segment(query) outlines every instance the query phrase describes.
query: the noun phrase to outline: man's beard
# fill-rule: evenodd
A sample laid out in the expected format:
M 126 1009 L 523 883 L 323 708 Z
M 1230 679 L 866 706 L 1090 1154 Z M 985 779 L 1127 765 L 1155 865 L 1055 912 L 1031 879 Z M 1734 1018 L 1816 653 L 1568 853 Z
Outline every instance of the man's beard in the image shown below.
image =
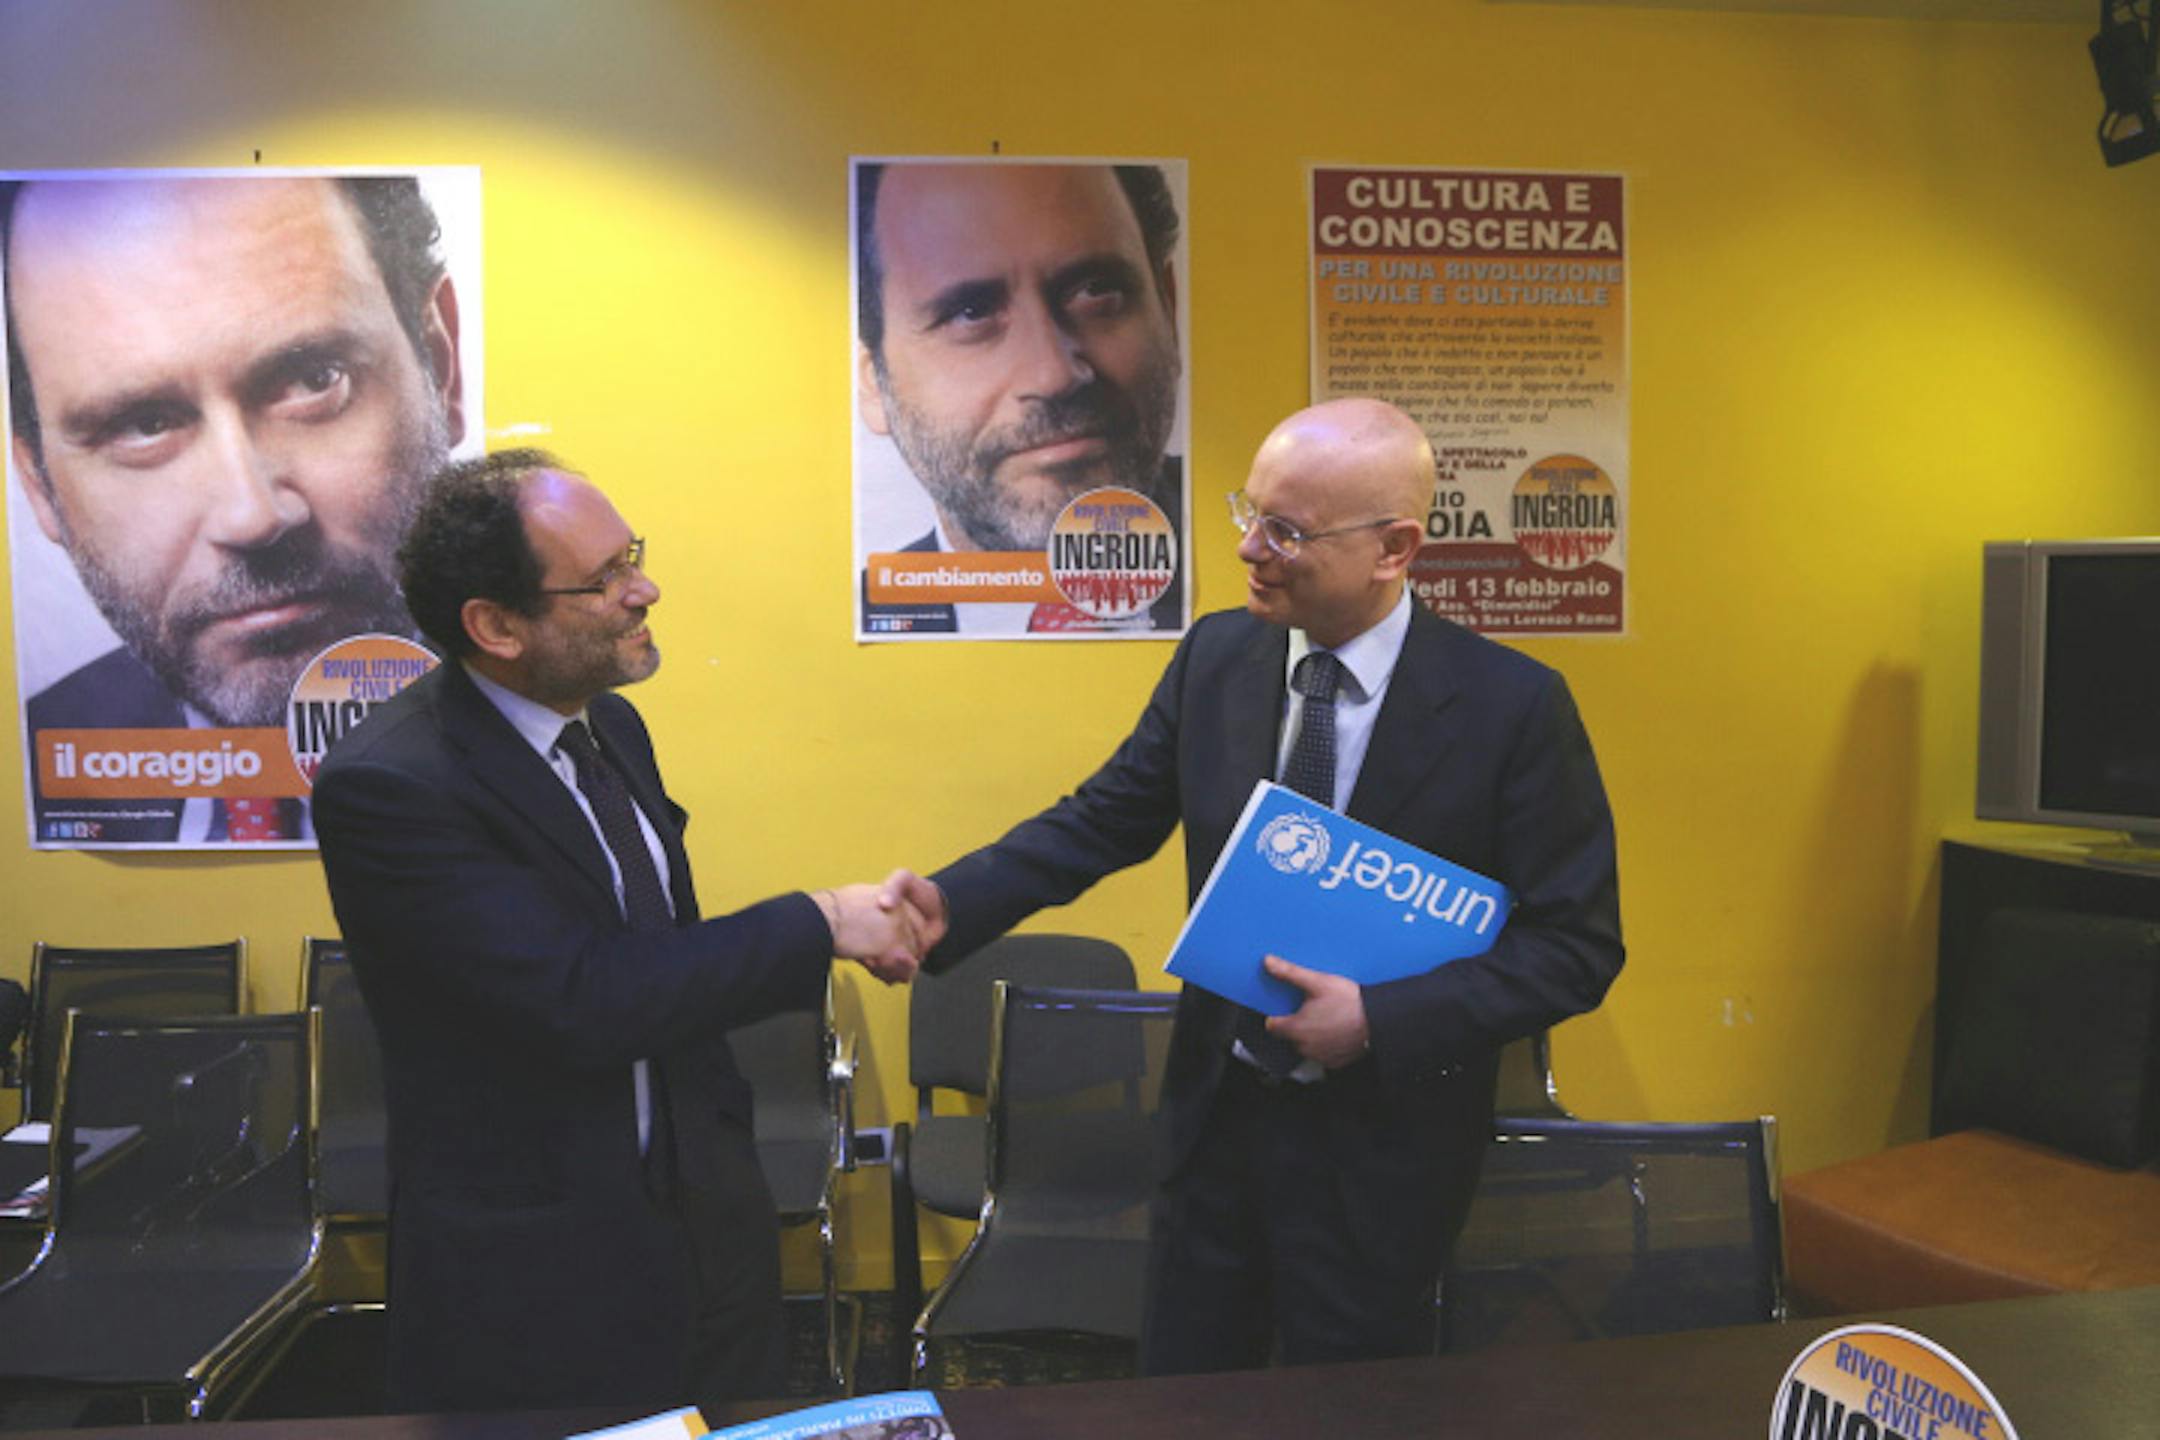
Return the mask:
M 262 547 L 230 553 L 224 571 L 211 582 L 165 599 L 141 596 L 72 533 L 61 511 L 61 537 L 89 594 L 126 647 L 176 695 L 220 726 L 284 726 L 291 691 L 308 660 L 342 637 L 371 632 L 411 635 L 414 627 L 393 570 L 394 554 L 415 513 L 426 481 L 448 457 L 447 426 L 438 412 L 400 445 L 382 501 L 383 512 L 367 549 L 331 548 L 313 521 Z M 326 602 L 322 614 L 245 637 L 239 663 L 214 662 L 200 649 L 203 633 L 222 617 L 306 598 Z
M 1150 357 L 1129 394 L 1097 380 L 1032 407 L 1020 423 L 971 435 L 945 429 L 897 395 L 880 367 L 878 378 L 895 445 L 948 522 L 984 551 L 1037 551 L 1045 549 L 1056 517 L 1074 496 L 1101 485 L 1121 486 L 1138 492 L 1169 508 L 1160 466 L 1175 410 L 1178 367 L 1175 352 L 1167 348 Z M 1043 466 L 1041 473 L 1060 483 L 1048 493 L 1008 491 L 997 477 L 1002 463 L 1015 454 L 1079 437 L 1098 437 L 1105 443 L 1107 455 Z
M 598 694 L 649 678 L 661 664 L 658 644 L 649 641 L 642 654 L 625 659 L 616 648 L 622 635 L 646 623 L 647 611 L 639 610 L 619 624 L 611 614 L 609 629 L 555 630 L 546 644 L 528 647 L 520 688 L 527 696 L 544 704 L 584 704 Z

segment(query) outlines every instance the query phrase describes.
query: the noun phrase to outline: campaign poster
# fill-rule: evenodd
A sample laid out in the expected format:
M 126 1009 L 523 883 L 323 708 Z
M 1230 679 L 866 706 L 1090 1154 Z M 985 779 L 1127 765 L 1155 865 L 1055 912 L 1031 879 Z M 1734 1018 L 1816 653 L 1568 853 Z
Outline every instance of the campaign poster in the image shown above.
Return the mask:
M 1181 160 L 859 157 L 850 161 L 854 543 L 850 579 L 857 641 L 1153 639 L 1180 635 L 1190 618 L 1189 364 L 1186 168 Z
M 5 308 L 8 539 L 30 843 L 39 849 L 312 849 L 309 783 L 327 745 L 434 662 L 403 607 L 393 558 L 426 479 L 446 460 L 483 449 L 480 172 L 464 169 L 0 171 L 0 298 Z
M 1314 167 L 1310 173 L 1311 390 L 1315 401 L 1359 394 L 1393 402 L 1421 422 L 1435 450 L 1439 487 L 1410 581 L 1420 601 L 1443 617 L 1489 634 L 1617 634 L 1625 632 L 1629 417 L 1624 178 L 1618 175 L 1421 168 Z

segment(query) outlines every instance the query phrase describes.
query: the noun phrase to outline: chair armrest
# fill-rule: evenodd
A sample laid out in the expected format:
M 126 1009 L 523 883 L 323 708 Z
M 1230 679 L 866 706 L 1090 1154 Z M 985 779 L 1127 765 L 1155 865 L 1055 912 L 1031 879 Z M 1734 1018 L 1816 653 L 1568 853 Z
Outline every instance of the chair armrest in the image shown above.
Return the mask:
M 853 1087 L 857 1066 L 857 1040 L 851 1034 L 840 1041 L 828 1067 L 828 1079 L 832 1089 L 838 1136 L 838 1166 L 844 1172 L 852 1172 L 857 1168 Z

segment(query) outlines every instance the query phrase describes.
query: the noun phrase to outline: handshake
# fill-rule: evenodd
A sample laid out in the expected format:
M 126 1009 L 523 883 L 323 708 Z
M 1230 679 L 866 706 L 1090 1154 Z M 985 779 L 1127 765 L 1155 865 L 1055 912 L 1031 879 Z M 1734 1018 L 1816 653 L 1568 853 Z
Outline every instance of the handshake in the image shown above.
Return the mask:
M 893 872 L 882 885 L 858 884 L 814 892 L 812 897 L 823 913 L 832 935 L 833 953 L 858 962 L 885 983 L 906 982 L 915 976 L 925 955 L 947 932 L 947 914 L 944 896 L 935 883 L 904 868 Z

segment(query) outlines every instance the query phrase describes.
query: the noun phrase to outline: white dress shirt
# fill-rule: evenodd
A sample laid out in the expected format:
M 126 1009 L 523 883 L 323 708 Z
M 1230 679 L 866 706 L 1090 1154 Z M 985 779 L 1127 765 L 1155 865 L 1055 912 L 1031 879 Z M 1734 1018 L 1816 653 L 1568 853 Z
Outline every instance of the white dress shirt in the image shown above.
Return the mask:
M 1395 606 L 1375 625 L 1331 651 L 1345 670 L 1334 696 L 1336 756 L 1332 809 L 1346 813 L 1380 709 L 1409 630 L 1411 598 L 1406 587 Z M 1303 629 L 1291 629 L 1288 644 L 1285 707 L 1275 770 L 1278 780 L 1285 769 L 1307 702 L 1293 684 L 1297 664 L 1315 648 Z M 1326 1077 L 1323 1066 L 1304 1058 L 1288 1074 L 1292 1082 L 1311 1083 Z M 1233 1055 L 1249 1064 L 1259 1065 L 1241 1041 L 1233 1041 Z

